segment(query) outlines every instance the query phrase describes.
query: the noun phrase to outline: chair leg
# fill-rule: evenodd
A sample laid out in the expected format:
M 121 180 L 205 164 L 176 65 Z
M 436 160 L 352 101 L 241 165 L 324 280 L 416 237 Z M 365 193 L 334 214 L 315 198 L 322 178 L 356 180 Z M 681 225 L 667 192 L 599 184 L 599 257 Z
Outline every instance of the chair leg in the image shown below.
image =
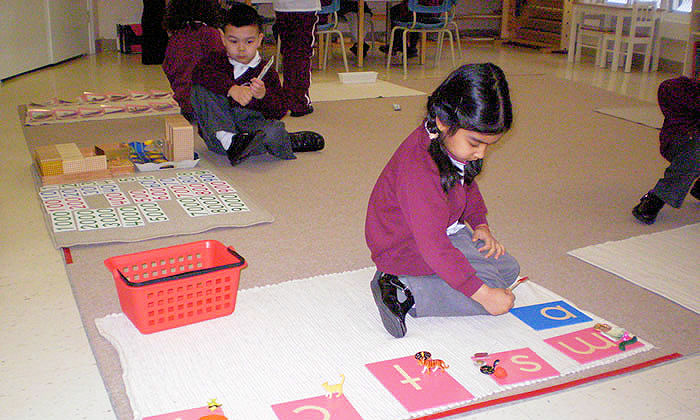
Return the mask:
M 574 57 L 574 62 L 580 62 L 581 57 L 582 45 L 581 47 L 582 37 L 579 31 L 579 35 L 577 36 Z
M 277 72 L 279 72 L 281 65 L 281 40 L 279 35 L 277 38 L 276 59 L 275 68 Z
M 455 24 L 455 31 L 457 47 L 459 54 L 459 59 L 462 60 L 463 58 L 463 54 L 461 45 L 461 41 L 460 37 L 459 28 L 457 24 Z
M 451 32 L 449 31 L 447 32 L 450 43 L 451 52 L 452 56 L 452 66 L 455 67 L 456 65 L 455 54 L 453 37 Z
M 438 36 L 436 48 L 435 65 L 441 60 L 443 46 L 444 40 L 444 33 L 445 32 L 442 31 L 438 32 Z
M 645 52 L 644 63 L 643 72 L 648 72 L 650 69 L 650 65 L 652 57 L 652 48 L 650 43 L 649 43 L 645 45 Z
M 600 67 L 605 67 L 606 53 L 604 45 L 604 37 L 599 37 L 597 44 L 596 50 L 595 61 L 595 66 Z
M 346 72 L 349 72 L 349 70 L 345 48 L 344 39 L 343 35 L 341 31 L 336 31 L 339 36 L 339 41 L 345 69 Z
M 370 15 L 368 20 L 366 15 L 365 20 L 365 21 L 369 23 L 370 33 L 371 31 L 372 37 L 372 45 L 371 43 L 372 49 L 376 49 L 376 34 L 372 18 Z
M 608 48 L 608 44 L 609 40 L 604 37 L 601 39 L 602 47 L 600 48 L 601 54 L 601 56 L 598 65 L 601 69 L 607 66 Z
M 332 41 L 331 33 L 326 33 L 322 35 L 323 39 L 322 43 L 323 47 L 322 67 L 324 71 L 325 71 L 327 67 L 328 56 L 329 52 L 329 46 Z M 321 54 L 321 51 L 319 51 L 319 54 Z
M 402 54 L 403 66 L 403 71 L 404 75 L 407 75 L 407 41 L 408 43 L 407 35 L 409 32 L 408 30 L 404 30 L 402 34 L 403 46 Z
M 386 71 L 388 72 L 390 68 L 391 62 L 394 43 L 394 39 L 395 33 L 398 29 L 402 29 L 400 27 L 396 26 L 391 31 L 390 35 L 389 46 L 387 54 L 387 58 Z
M 631 42 L 627 42 L 627 55 L 625 61 L 625 66 L 624 71 L 628 73 L 631 72 L 631 68 L 633 52 L 633 48 L 634 44 Z

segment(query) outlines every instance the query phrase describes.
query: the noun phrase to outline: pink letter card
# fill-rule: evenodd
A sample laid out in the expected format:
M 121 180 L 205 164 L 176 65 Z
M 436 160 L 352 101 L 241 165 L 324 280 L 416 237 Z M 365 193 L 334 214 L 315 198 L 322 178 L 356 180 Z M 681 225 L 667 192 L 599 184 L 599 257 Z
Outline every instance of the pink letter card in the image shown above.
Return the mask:
M 344 395 L 338 397 L 334 396 L 329 398 L 325 396 L 316 397 L 272 405 L 272 409 L 280 420 L 323 420 L 327 419 L 340 420 L 362 420 L 362 418 L 357 412 Z
M 430 373 L 422 373 L 423 367 L 418 364 L 414 356 L 367 364 L 366 366 L 370 371 L 389 391 L 409 412 L 413 412 L 458 402 L 467 401 L 473 399 L 473 395 L 462 386 L 445 371 L 440 370 Z
M 499 378 L 494 375 L 489 376 L 500 385 L 506 385 L 513 384 L 551 377 L 559 376 L 561 373 L 554 368 L 529 348 L 522 348 L 520 349 L 498 353 L 490 354 L 486 357 L 477 359 L 485 361 L 488 365 L 492 365 L 495 360 L 499 360 L 498 366 L 503 368 L 507 372 L 507 377 Z
M 553 347 L 581 364 L 602 359 L 622 352 L 618 347 L 617 343 L 607 338 L 601 333 L 593 328 L 588 328 L 571 333 L 543 340 Z M 628 350 L 644 346 L 639 342 L 626 346 Z

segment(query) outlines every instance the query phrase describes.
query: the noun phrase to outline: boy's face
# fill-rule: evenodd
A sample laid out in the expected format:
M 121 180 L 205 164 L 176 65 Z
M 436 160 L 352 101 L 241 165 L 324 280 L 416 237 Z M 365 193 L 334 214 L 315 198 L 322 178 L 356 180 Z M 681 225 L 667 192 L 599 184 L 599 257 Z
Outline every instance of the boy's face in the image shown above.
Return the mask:
M 223 29 L 219 29 L 222 41 L 227 52 L 228 57 L 243 64 L 248 64 L 256 55 L 256 53 L 262 42 L 264 34 L 260 32 L 256 25 L 252 25 L 237 27 L 230 25 L 226 25 Z

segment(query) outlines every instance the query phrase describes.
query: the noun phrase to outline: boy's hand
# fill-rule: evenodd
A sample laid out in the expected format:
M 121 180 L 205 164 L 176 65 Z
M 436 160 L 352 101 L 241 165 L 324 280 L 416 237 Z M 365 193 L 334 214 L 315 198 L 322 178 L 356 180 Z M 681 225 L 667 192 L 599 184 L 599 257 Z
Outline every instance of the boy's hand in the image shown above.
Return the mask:
M 228 92 L 228 96 L 241 105 L 246 107 L 253 97 L 252 87 L 248 86 L 233 85 Z
M 498 315 L 506 313 L 513 307 L 515 298 L 514 294 L 509 289 L 492 288 L 484 284 L 470 297 L 479 303 L 492 315 Z
M 473 234 L 472 238 L 473 242 L 480 240 L 484 241 L 484 246 L 483 246 L 477 250 L 480 252 L 488 251 L 485 257 L 487 258 L 493 256 L 496 260 L 505 253 L 505 249 L 495 238 L 491 233 L 488 225 L 480 225 L 475 228 Z
M 257 99 L 261 99 L 265 96 L 266 92 L 266 88 L 264 82 L 260 79 L 256 78 L 252 78 L 250 82 L 250 86 L 252 93 L 253 97 Z

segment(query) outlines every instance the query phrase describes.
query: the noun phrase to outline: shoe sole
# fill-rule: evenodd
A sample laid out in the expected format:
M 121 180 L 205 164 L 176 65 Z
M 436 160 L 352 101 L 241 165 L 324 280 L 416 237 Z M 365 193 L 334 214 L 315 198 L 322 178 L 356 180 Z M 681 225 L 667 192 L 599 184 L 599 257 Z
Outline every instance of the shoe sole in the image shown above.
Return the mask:
M 654 224 L 655 222 L 656 217 L 655 217 L 651 219 L 647 218 L 640 213 L 634 209 L 633 209 L 632 213 L 635 218 L 640 222 L 644 224 L 649 225 Z
M 400 317 L 396 316 L 384 303 L 381 297 L 381 291 L 377 280 L 374 279 L 370 282 L 370 286 L 374 300 L 379 312 L 383 325 L 389 334 L 396 338 L 401 338 L 405 336 L 406 330 L 405 322 L 401 321 Z

